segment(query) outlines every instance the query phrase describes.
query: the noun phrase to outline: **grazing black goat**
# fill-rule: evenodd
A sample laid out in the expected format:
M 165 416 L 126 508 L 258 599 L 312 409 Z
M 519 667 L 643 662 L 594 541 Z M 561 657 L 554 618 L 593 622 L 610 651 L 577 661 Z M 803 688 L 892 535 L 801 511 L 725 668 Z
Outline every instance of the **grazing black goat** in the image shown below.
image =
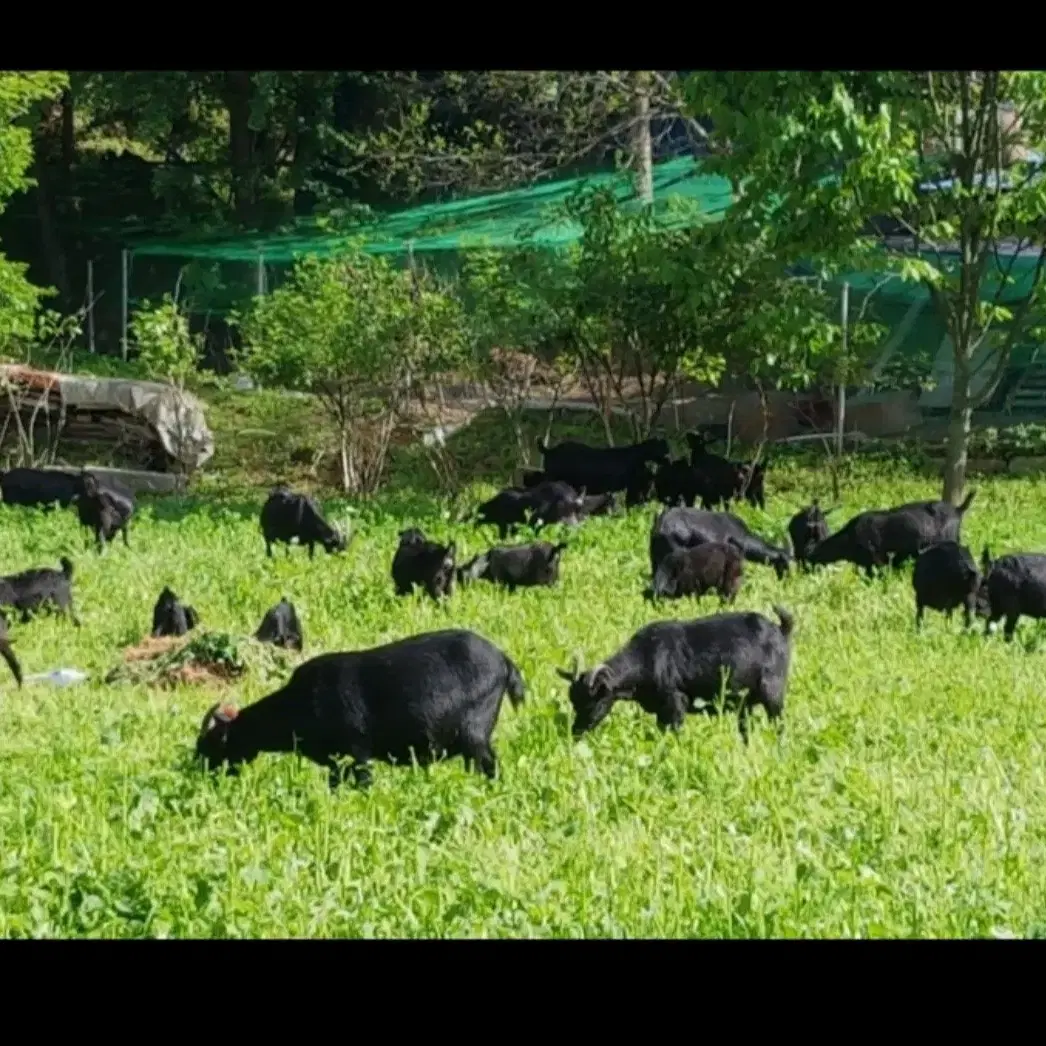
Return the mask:
M 179 637 L 185 635 L 196 627 L 199 622 L 198 614 L 193 607 L 183 604 L 169 587 L 165 586 L 154 606 L 152 630 L 151 634 L 153 638 L 166 637 Z
M 741 587 L 743 576 L 744 554 L 734 538 L 729 538 L 725 543 L 711 542 L 691 547 L 675 549 L 662 559 L 653 577 L 652 585 L 644 594 L 647 600 L 684 598 L 690 596 L 700 597 L 709 591 L 717 591 L 724 603 L 733 603 Z
M 431 598 L 437 601 L 453 594 L 455 575 L 456 541 L 445 545 L 430 541 L 419 528 L 409 528 L 399 533 L 399 544 L 392 561 L 391 572 L 396 596 L 410 596 L 416 588 L 423 588 Z
M 977 610 L 981 577 L 975 561 L 969 550 L 956 542 L 947 541 L 934 544 L 921 551 L 917 557 L 912 577 L 916 606 L 915 628 L 921 627 L 925 609 L 929 608 L 945 613 L 949 621 L 957 607 L 962 606 L 964 610 L 964 626 L 969 629 L 974 614 Z
M 886 510 L 863 512 L 851 519 L 839 530 L 814 546 L 807 556 L 807 563 L 819 566 L 841 561 L 852 563 L 872 577 L 876 569 L 892 565 L 898 567 L 907 561 L 915 559 L 924 548 L 939 542 L 961 540 L 961 527 L 964 517 L 976 495 L 972 491 L 958 507 L 946 501 L 926 501 L 909 503 Z
M 577 524 L 582 520 L 586 501 L 586 491 L 582 488 L 579 492 L 563 481 L 543 479 L 528 489 L 507 488 L 479 506 L 474 517 L 478 525 L 495 525 L 498 529 L 499 537 L 503 540 L 520 525 L 530 524 L 539 529 L 546 524 L 561 523 Z
M 307 546 L 310 559 L 314 557 L 315 545 L 320 545 L 329 554 L 345 552 L 349 543 L 341 532 L 325 520 L 315 499 L 303 494 L 294 493 L 283 485 L 273 489 L 262 508 L 260 516 L 260 524 L 266 546 L 266 555 L 271 558 L 273 543 L 285 543 L 289 555 L 292 542 L 296 537 L 301 545 Z
M 991 625 L 1005 617 L 1004 638 L 1012 642 L 1020 616 L 1036 619 L 1046 618 L 1046 553 L 1023 553 L 1004 555 L 993 561 L 989 549 L 985 546 L 982 556 L 981 568 L 982 582 L 979 594 L 987 617 L 985 634 L 989 634 Z
M 731 539 L 742 550 L 746 560 L 773 567 L 779 579 L 783 579 L 790 569 L 791 555 L 788 549 L 771 545 L 748 529 L 742 520 L 731 514 L 684 507 L 665 509 L 654 521 L 651 532 L 650 545 L 651 576 L 655 574 L 662 559 L 675 549 L 692 547 L 709 542 L 724 543 Z
M 775 606 L 780 626 L 758 613 L 726 613 L 690 621 L 658 621 L 637 630 L 622 649 L 584 675 L 576 663 L 572 672 L 557 669 L 558 674 L 570 683 L 569 698 L 575 714 L 572 730 L 575 738 L 591 730 L 605 718 L 617 700 L 630 699 L 655 717 L 661 729 L 679 730 L 687 712 L 697 711 L 698 700 L 712 704 L 724 689 L 732 704 L 740 697 L 739 727 L 743 742 L 748 743 L 747 719 L 750 709 L 761 704 L 780 731 L 791 656 L 790 642 L 795 622 L 790 612 Z M 714 705 L 699 710 L 717 714 Z
M 512 593 L 519 587 L 552 586 L 558 581 L 561 554 L 567 547 L 567 543 L 553 544 L 546 542 L 538 542 L 527 545 L 499 547 L 493 548 L 477 556 L 458 570 L 458 579 L 463 583 L 479 580 L 486 580 L 505 587 Z
M 440 756 L 461 756 L 489 778 L 495 777 L 497 762 L 491 741 L 505 692 L 515 707 L 524 702 L 524 684 L 517 666 L 499 649 L 483 637 L 467 630 L 446 630 L 419 635 L 365 650 L 320 655 L 297 667 L 284 687 L 241 710 L 215 704 L 206 714 L 196 744 L 197 755 L 213 768 L 228 763 L 233 771 L 262 752 L 296 752 L 328 770 L 331 789 L 342 781 L 338 758 L 351 757 L 356 784 L 365 787 L 371 782 L 370 760 L 427 765 Z
M 0 576 L 0 606 L 10 606 L 21 612 L 21 620 L 26 623 L 33 614 L 46 605 L 67 614 L 76 627 L 80 627 L 81 623 L 74 610 L 71 590 L 71 581 L 74 569 L 72 561 L 63 556 L 60 560 L 61 569 L 33 568 L 14 575 Z
M 258 641 L 299 651 L 303 650 L 303 638 L 302 629 L 294 606 L 286 597 L 269 609 L 265 614 L 255 636 Z

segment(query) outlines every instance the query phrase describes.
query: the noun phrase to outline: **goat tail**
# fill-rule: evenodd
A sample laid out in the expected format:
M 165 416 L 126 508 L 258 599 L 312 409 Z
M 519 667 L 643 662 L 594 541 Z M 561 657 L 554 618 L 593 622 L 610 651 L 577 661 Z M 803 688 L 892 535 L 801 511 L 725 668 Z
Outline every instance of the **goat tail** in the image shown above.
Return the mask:
M 10 643 L 6 638 L 0 641 L 0 654 L 7 663 L 20 688 L 23 683 L 23 677 L 21 667 L 14 653 Z
M 74 566 L 71 560 L 66 556 L 62 556 L 60 559 L 60 563 L 63 573 L 67 579 L 71 579 L 74 571 Z
M 970 492 L 958 507 L 958 512 L 960 516 L 964 514 L 968 510 L 976 495 L 976 490 Z
M 525 685 L 519 670 L 513 661 L 506 654 L 505 659 L 507 674 L 506 690 L 510 701 L 514 708 L 519 708 L 525 701 Z
M 774 612 L 780 620 L 780 628 L 787 641 L 790 638 L 794 630 L 794 616 L 786 609 L 778 604 L 773 607 Z

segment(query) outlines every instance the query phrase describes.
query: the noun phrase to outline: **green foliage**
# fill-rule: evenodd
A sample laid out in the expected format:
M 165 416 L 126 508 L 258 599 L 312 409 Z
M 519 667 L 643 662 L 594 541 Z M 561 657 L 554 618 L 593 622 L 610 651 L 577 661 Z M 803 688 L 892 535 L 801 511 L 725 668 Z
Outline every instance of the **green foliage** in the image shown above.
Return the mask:
M 145 373 L 181 387 L 195 371 L 203 352 L 202 336 L 191 333 L 188 317 L 168 293 L 157 305 L 147 303 L 133 313 L 129 325 L 131 335 L 138 352 L 138 361 Z
M 32 132 L 28 121 L 39 102 L 54 97 L 68 83 L 67 74 L 59 72 L 0 72 L 0 215 L 10 198 L 34 184 L 29 172 L 33 162 Z M 54 294 L 53 290 L 34 287 L 27 279 L 28 265 L 8 259 L 0 250 L 0 353 L 20 352 L 35 333 L 36 317 L 43 299 Z
M 913 235 L 906 247 L 888 243 L 885 258 L 899 276 L 925 284 L 954 345 L 953 425 L 945 484 L 946 497 L 959 498 L 964 481 L 963 455 L 976 402 L 971 392 L 971 362 L 978 351 L 988 349 L 991 366 L 979 402 L 993 395 L 1015 345 L 1044 322 L 1046 299 L 1042 254 L 1035 270 L 1016 279 L 1013 269 L 1022 247 L 1043 247 L 1042 222 L 1046 215 L 1046 179 L 1015 148 L 1046 150 L 1046 76 L 1040 72 L 961 71 L 881 73 L 800 72 L 747 74 L 697 73 L 688 78 L 692 106 L 715 121 L 716 153 L 708 167 L 730 178 L 742 196 L 726 220 L 727 233 L 742 238 L 764 232 L 774 257 L 790 262 L 807 259 L 835 274 L 850 266 L 881 266 L 884 255 L 868 221 L 886 217 Z M 1008 126 L 1000 106 L 1010 103 L 1019 120 Z M 926 188 L 923 179 L 951 179 L 943 188 Z
M 464 342 L 463 320 L 457 298 L 427 281 L 395 266 L 386 258 L 354 250 L 333 260 L 306 258 L 298 262 L 288 283 L 267 296 L 257 298 L 248 313 L 234 317 L 244 336 L 243 365 L 258 381 L 291 390 L 317 392 L 337 425 L 342 448 L 343 480 L 346 490 L 375 486 L 382 472 L 392 425 L 408 401 L 413 386 L 447 370 L 460 361 Z M 360 423 L 378 424 L 377 461 L 368 466 L 354 460 L 364 454 L 365 437 Z

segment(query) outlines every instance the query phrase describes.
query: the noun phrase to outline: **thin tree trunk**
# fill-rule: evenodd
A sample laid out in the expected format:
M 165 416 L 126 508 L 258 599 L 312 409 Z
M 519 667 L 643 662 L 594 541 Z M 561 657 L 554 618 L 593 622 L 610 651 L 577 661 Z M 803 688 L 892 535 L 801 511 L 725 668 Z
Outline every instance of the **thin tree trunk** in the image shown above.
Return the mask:
M 966 476 L 968 442 L 972 426 L 972 405 L 970 395 L 970 363 L 965 354 L 957 352 L 947 440 L 944 474 L 943 499 L 957 505 L 963 496 Z
M 635 116 L 632 131 L 631 151 L 636 190 L 637 195 L 644 204 L 654 203 L 652 142 L 650 120 L 650 98 L 649 73 L 641 71 L 635 74 L 636 89 Z
M 343 491 L 347 494 L 351 493 L 352 486 L 351 475 L 351 470 L 349 458 L 349 443 L 347 430 L 343 426 L 340 434 L 340 459 L 343 487 Z

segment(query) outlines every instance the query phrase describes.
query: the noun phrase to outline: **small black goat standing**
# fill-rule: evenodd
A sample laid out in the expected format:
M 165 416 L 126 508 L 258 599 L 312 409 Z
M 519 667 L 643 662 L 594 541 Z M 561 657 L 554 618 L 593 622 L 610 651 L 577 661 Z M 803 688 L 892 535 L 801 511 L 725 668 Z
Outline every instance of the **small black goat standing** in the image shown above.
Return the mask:
M 660 562 L 650 588 L 643 594 L 648 600 L 681 598 L 691 596 L 699 597 L 712 590 L 718 592 L 723 603 L 733 603 L 742 585 L 744 557 L 743 551 L 735 539 L 729 538 L 725 543 L 711 542 L 672 551 Z
M 463 583 L 479 580 L 486 580 L 505 587 L 512 593 L 519 587 L 550 586 L 558 582 L 561 553 L 568 547 L 566 543 L 552 544 L 545 541 L 522 546 L 496 547 L 476 557 L 458 570 L 458 578 Z
M 962 606 L 964 610 L 964 626 L 968 629 L 977 610 L 981 578 L 976 562 L 968 549 L 956 542 L 947 541 L 936 543 L 923 550 L 917 557 L 912 577 L 916 606 L 915 628 L 921 628 L 925 609 L 929 608 L 945 613 L 949 621 L 957 607 Z
M 85 471 L 82 479 L 83 491 L 73 499 L 81 526 L 94 532 L 98 552 L 101 553 L 106 543 L 111 542 L 116 535 L 122 533 L 125 546 L 129 548 L 128 526 L 135 509 L 134 499 L 100 486 L 97 476 Z
M 630 699 L 656 718 L 661 729 L 679 730 L 687 712 L 696 711 L 697 700 L 709 703 L 701 711 L 716 714 L 715 701 L 724 689 L 731 704 L 740 698 L 738 723 L 743 742 L 748 743 L 747 718 L 751 708 L 761 704 L 780 732 L 791 656 L 790 642 L 794 627 L 793 615 L 781 607 L 774 607 L 780 626 L 758 613 L 726 613 L 690 621 L 658 621 L 637 630 L 622 649 L 584 675 L 576 663 L 572 672 L 557 669 L 558 674 L 570 683 L 569 698 L 575 714 L 572 731 L 575 738 L 591 730 L 604 719 L 618 699 Z
M 266 555 L 272 558 L 272 544 L 277 543 L 286 543 L 289 556 L 291 542 L 297 537 L 300 544 L 307 547 L 310 559 L 314 558 L 315 545 L 319 544 L 329 554 L 345 552 L 349 543 L 341 532 L 325 520 L 315 499 L 305 495 L 294 493 L 283 485 L 273 489 L 262 508 L 260 516 L 260 524 L 266 547 Z
M 21 620 L 26 623 L 34 613 L 45 605 L 67 614 L 75 626 L 79 628 L 81 623 L 74 610 L 71 589 L 71 581 L 74 569 L 71 560 L 63 556 L 60 560 L 61 569 L 35 568 L 17 574 L 0 577 L 0 606 L 10 606 L 21 612 Z
M 0 611 L 0 654 L 8 665 L 19 687 L 23 686 L 23 676 L 21 668 L 10 642 L 8 630 L 8 623 L 5 615 Z
M 1004 555 L 993 561 L 989 549 L 984 547 L 981 564 L 982 584 L 980 594 L 987 617 L 985 635 L 990 634 L 991 625 L 1005 617 L 1004 636 L 1007 642 L 1012 641 L 1020 616 L 1036 619 L 1046 618 L 1046 554 L 1028 553 Z
M 416 587 L 423 588 L 433 600 L 452 596 L 455 577 L 456 541 L 445 545 L 431 541 L 417 528 L 409 528 L 399 533 L 399 544 L 392 561 L 391 572 L 396 596 L 410 596 Z
M 366 650 L 320 655 L 297 667 L 284 687 L 242 710 L 216 704 L 205 714 L 195 751 L 212 769 L 226 763 L 234 770 L 265 752 L 297 752 L 328 770 L 331 789 L 341 782 L 339 758 L 352 758 L 355 783 L 364 788 L 371 782 L 370 760 L 410 764 L 412 757 L 423 767 L 441 756 L 461 756 L 489 778 L 496 776 L 497 759 L 491 742 L 505 692 L 514 706 L 523 704 L 525 687 L 517 666 L 498 648 L 483 637 L 467 630 L 446 630 L 415 636 Z
M 258 641 L 299 651 L 303 650 L 303 638 L 302 629 L 294 606 L 286 597 L 269 609 L 265 614 L 255 636 Z
M 200 620 L 194 608 L 183 604 L 169 587 L 164 587 L 153 609 L 152 637 L 180 637 L 194 629 Z

